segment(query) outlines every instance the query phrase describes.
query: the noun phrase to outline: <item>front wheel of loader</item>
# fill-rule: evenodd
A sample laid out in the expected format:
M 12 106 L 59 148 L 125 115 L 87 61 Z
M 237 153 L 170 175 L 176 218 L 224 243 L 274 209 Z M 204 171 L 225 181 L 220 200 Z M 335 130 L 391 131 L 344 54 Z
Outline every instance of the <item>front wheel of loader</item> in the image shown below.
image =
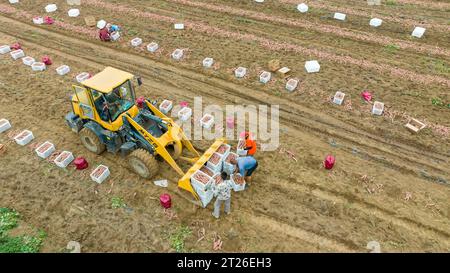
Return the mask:
M 130 166 L 136 173 L 142 177 L 147 179 L 151 178 L 157 174 L 158 170 L 158 163 L 153 155 L 147 151 L 143 149 L 137 149 L 131 153 L 128 157 L 128 162 Z
M 94 153 L 98 155 L 102 153 L 106 148 L 97 135 L 91 130 L 87 128 L 83 128 L 79 133 L 81 142 L 89 151 Z

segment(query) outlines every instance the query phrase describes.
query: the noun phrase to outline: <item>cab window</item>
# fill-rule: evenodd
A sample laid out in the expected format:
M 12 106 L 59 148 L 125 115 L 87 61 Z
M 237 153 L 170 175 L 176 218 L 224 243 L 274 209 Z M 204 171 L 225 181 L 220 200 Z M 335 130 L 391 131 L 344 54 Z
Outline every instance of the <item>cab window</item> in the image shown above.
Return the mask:
M 110 114 L 108 109 L 106 106 L 106 100 L 103 94 L 93 89 L 92 90 L 92 94 L 94 101 L 95 108 L 97 109 L 97 112 L 102 120 L 106 122 L 110 122 Z
M 73 86 L 75 91 L 75 93 L 79 103 L 79 105 L 84 116 L 93 119 L 94 115 L 93 111 L 87 90 L 83 87 L 79 86 Z
M 130 81 L 128 80 L 116 88 L 111 92 L 107 94 L 103 94 L 106 101 L 108 110 L 110 115 L 111 121 L 115 121 L 119 115 L 128 110 L 134 105 L 134 97 L 133 92 Z

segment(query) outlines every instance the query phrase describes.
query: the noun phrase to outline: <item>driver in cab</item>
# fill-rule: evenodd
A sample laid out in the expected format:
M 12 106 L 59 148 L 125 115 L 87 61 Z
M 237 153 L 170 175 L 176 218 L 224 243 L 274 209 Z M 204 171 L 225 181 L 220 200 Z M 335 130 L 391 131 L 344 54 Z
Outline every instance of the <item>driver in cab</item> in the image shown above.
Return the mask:
M 119 111 L 122 104 L 122 98 L 127 96 L 128 92 L 127 88 L 122 86 L 122 87 L 116 89 L 112 92 L 106 95 L 105 96 L 105 100 L 106 99 L 103 104 L 103 115 L 104 117 L 108 117 L 110 115 L 115 116 L 114 112 L 115 114 Z

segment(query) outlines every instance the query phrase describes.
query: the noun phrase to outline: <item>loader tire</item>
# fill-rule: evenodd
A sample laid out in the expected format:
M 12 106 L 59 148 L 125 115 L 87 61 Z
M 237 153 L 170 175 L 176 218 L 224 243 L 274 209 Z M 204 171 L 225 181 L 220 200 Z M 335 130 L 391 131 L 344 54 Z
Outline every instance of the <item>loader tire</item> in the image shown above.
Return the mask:
M 97 135 L 91 130 L 87 128 L 83 128 L 80 132 L 80 138 L 81 142 L 89 151 L 98 155 L 105 151 L 106 147 L 101 141 Z
M 147 151 L 143 149 L 137 149 L 131 153 L 128 157 L 128 162 L 131 168 L 139 175 L 144 178 L 149 179 L 156 175 L 158 172 L 158 163 L 153 155 Z

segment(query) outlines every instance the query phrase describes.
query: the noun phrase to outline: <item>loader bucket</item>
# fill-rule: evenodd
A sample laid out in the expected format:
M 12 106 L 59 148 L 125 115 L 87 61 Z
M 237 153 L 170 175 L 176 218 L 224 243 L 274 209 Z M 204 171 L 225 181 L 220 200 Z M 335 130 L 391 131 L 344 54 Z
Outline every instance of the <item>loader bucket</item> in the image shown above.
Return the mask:
M 204 165 L 217 150 L 222 144 L 226 143 L 226 142 L 225 138 L 218 138 L 206 151 L 194 164 L 184 175 L 178 182 L 178 187 L 192 193 L 196 200 L 199 200 L 199 196 L 193 188 L 190 181 L 191 176 Z

